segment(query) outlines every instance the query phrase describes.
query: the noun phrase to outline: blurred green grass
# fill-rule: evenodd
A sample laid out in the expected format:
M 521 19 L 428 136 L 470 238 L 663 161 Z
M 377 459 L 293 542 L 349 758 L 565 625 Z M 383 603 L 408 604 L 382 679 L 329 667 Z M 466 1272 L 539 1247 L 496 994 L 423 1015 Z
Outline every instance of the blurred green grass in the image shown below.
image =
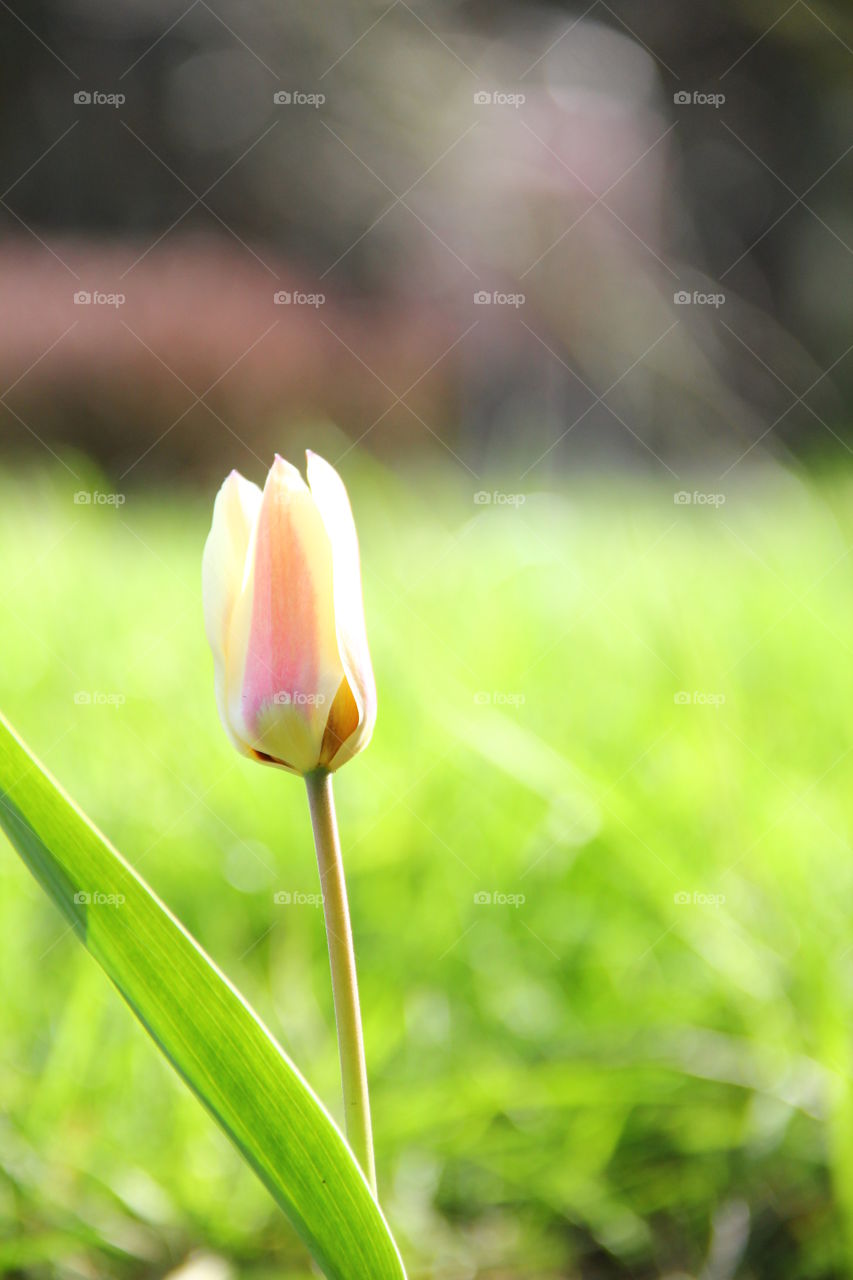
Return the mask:
M 556 492 L 525 492 L 523 504 L 473 502 L 473 487 L 455 472 L 393 474 L 351 454 L 343 465 L 361 535 L 368 623 L 381 703 L 374 744 L 338 776 L 337 794 L 357 945 L 383 1202 L 415 1277 L 763 1277 L 853 1276 L 853 1137 L 849 1081 L 853 962 L 850 693 L 853 472 L 752 471 L 719 507 L 674 504 L 671 486 L 577 476 Z M 74 461 L 79 480 L 60 470 L 1 476 L 0 705 L 31 746 L 243 990 L 338 1117 L 337 1061 L 321 911 L 274 895 L 317 892 L 304 790 L 296 779 L 238 758 L 219 729 L 201 617 L 199 567 L 213 493 L 129 491 L 124 506 L 74 504 L 74 491 L 112 488 Z M 160 1278 L 204 1250 L 210 1277 L 309 1276 L 306 1259 L 270 1200 L 173 1074 L 4 842 L 0 864 L 0 1276 Z

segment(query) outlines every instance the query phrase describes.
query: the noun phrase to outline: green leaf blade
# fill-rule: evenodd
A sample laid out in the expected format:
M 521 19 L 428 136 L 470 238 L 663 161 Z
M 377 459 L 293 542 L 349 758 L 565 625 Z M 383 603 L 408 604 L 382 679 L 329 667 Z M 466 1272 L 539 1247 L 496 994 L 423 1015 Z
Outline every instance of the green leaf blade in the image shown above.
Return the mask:
M 253 1167 L 330 1280 L 405 1280 L 405 1271 L 388 1226 L 342 1136 L 312 1090 L 245 1001 L 182 926 L 59 787 L 0 716 L 0 827 L 183 1079 Z

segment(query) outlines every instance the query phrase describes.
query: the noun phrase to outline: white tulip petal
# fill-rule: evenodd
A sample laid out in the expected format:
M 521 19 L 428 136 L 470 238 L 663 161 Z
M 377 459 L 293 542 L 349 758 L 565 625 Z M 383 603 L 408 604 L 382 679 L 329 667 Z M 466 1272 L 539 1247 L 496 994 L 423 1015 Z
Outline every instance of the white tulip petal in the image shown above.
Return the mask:
M 202 586 L 205 627 L 214 660 L 216 699 L 223 726 L 236 747 L 244 753 L 249 749 L 233 731 L 227 716 L 225 683 L 226 671 L 227 638 L 235 606 L 241 590 L 248 546 L 261 504 L 261 489 L 233 470 L 221 487 L 216 497 L 211 528 L 204 549 L 202 568 Z

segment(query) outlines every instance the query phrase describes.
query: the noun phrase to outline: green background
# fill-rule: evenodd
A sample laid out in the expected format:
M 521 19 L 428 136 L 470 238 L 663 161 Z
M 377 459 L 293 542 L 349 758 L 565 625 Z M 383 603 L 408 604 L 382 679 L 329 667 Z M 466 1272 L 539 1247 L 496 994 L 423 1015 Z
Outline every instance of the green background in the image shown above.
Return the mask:
M 853 861 L 850 846 L 851 475 L 756 471 L 726 489 L 723 504 L 677 504 L 668 485 L 577 477 L 555 493 L 488 480 L 488 504 L 451 473 L 391 473 L 354 457 L 343 469 L 360 529 L 369 633 L 381 704 L 374 743 L 335 780 L 358 955 L 382 1200 L 413 1277 L 768 1275 L 816 1277 L 850 1274 L 853 1192 L 848 1033 L 853 989 Z M 0 547 L 4 568 L 0 706 L 47 765 L 237 984 L 338 1118 L 338 1072 L 322 911 L 294 898 L 318 892 L 305 795 L 298 779 L 239 758 L 218 725 L 201 613 L 200 562 L 213 493 L 126 494 L 123 505 L 74 503 L 74 492 L 112 488 L 73 457 L 69 465 L 0 479 Z M 171 1071 L 4 840 L 0 852 L 0 1275 L 42 1277 L 162 1277 L 201 1250 L 202 1277 L 309 1277 L 305 1256 L 274 1204 Z

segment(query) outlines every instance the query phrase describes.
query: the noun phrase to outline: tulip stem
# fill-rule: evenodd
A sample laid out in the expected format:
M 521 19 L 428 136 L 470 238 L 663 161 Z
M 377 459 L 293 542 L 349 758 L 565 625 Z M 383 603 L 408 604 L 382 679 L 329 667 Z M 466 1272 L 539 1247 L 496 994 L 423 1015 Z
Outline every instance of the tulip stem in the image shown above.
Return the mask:
M 322 891 L 338 1039 L 346 1129 L 349 1144 L 375 1196 L 376 1182 L 367 1077 L 353 943 L 345 881 L 332 788 L 332 776 L 327 770 L 320 768 L 305 775 Z

